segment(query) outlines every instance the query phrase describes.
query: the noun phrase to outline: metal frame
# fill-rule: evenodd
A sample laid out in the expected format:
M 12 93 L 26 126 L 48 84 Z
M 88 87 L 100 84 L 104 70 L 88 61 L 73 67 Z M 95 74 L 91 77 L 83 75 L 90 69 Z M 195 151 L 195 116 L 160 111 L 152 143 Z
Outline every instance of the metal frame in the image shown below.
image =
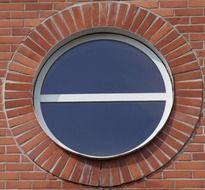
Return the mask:
M 116 157 L 127 154 L 142 147 L 152 140 L 162 128 L 166 122 L 168 118 L 172 108 L 173 102 L 173 94 L 172 81 L 170 77 L 169 68 L 166 68 L 165 65 L 159 57 L 149 48 L 140 42 L 133 39 L 129 37 L 117 34 L 103 33 L 98 33 L 84 36 L 76 39 L 67 43 L 56 51 L 46 60 L 44 65 L 39 72 L 36 81 L 34 92 L 34 104 L 35 112 L 42 128 L 49 137 L 57 144 L 63 148 L 69 151 L 79 155 L 91 158 L 100 159 L 106 159 Z M 40 103 L 43 102 L 113 102 L 116 101 L 166 101 L 164 112 L 160 121 L 158 125 L 152 134 L 142 143 L 134 148 L 130 150 L 116 155 L 104 156 L 96 156 L 84 154 L 71 149 L 58 140 L 51 132 L 45 122 L 42 114 L 41 109 Z M 55 63 L 56 59 L 62 55 L 66 51 L 74 47 L 83 43 L 95 40 L 99 40 L 101 39 L 114 40 L 129 44 L 145 53 L 153 62 L 157 67 L 161 74 L 165 85 L 165 93 L 129 93 L 91 94 L 60 94 L 41 95 L 41 88 L 45 77 L 51 66 Z

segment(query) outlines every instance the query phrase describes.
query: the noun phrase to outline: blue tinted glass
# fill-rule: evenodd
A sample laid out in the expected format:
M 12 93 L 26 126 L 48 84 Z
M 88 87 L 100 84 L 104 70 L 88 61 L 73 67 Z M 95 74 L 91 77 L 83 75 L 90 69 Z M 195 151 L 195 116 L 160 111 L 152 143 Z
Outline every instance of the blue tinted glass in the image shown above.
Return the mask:
M 165 89 L 161 74 L 158 69 L 149 57 L 139 50 L 128 44 L 122 42 L 111 40 L 96 40 L 81 44 L 69 50 L 59 57 L 50 69 L 44 80 L 41 93 L 44 94 L 88 93 L 108 93 L 151 92 L 164 92 Z
M 108 156 L 123 153 L 134 148 L 148 138 L 155 129 L 161 118 L 164 110 L 165 102 L 129 102 L 123 103 L 117 102 L 115 103 L 41 103 L 42 113 L 47 125 L 56 138 L 58 139 L 68 147 L 81 153 L 96 156 Z

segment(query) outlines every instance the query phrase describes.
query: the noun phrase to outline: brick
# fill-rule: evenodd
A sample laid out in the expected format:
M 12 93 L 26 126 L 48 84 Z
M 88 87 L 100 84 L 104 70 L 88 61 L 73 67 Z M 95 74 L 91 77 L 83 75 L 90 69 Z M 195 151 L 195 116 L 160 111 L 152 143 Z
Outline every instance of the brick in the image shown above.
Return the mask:
M 91 166 L 91 161 L 87 161 L 89 162 L 85 163 L 84 168 L 81 175 L 80 183 L 83 184 L 89 184 L 89 180 L 91 175 L 91 170 L 92 164 Z
M 30 83 L 33 81 L 33 78 L 29 76 L 22 75 L 14 73 L 10 73 L 12 72 L 8 73 L 7 78 L 8 80 L 13 81 L 21 82 Z
M 180 187 L 187 188 L 185 187 L 192 188 L 203 188 L 204 186 L 204 182 L 203 180 L 199 180 L 193 179 L 195 180 L 177 180 L 176 183 L 176 188 L 182 188 Z
M 49 159 L 49 157 L 53 154 L 54 150 L 55 152 L 57 147 L 52 143 L 41 153 L 43 154 L 40 154 L 36 161 L 37 163 L 41 165 L 42 164 L 48 159 Z
M 27 132 L 20 136 L 16 139 L 19 144 L 22 144 L 29 140 L 34 136 L 40 133 L 41 131 L 41 129 L 36 127 L 37 128 L 34 128 L 30 131 Z
M 19 162 L 20 160 L 20 156 L 18 155 L 0 155 L 0 162 Z
M 151 14 L 149 14 L 144 21 L 140 27 L 137 32 L 139 35 L 143 35 L 147 30 L 149 27 L 154 21 L 156 17 L 155 15 Z
M 178 90 L 183 89 L 201 89 L 202 87 L 202 82 L 200 81 L 187 81 L 183 82 L 178 82 L 177 81 L 176 86 Z
M 22 37 L 19 37 L 10 36 L 6 37 L 0 37 L 0 43 L 3 44 L 18 44 L 22 41 Z
M 21 45 L 18 50 L 20 54 L 24 55 L 23 56 L 28 58 L 36 62 L 37 63 L 41 62 L 42 58 L 41 56 L 36 53 L 31 49 L 25 46 Z
M 46 140 L 46 136 L 45 133 L 41 132 L 41 133 L 32 138 L 31 140 L 25 143 L 22 147 L 25 152 L 26 150 L 26 152 L 31 150 L 41 143 L 42 141 Z
M 178 169 L 189 170 L 204 169 L 205 167 L 204 163 L 203 162 L 191 161 L 193 162 L 187 161 L 183 161 L 185 162 L 179 162 L 175 163 L 175 168 Z
M 93 27 L 95 27 L 99 26 L 100 16 L 99 5 L 100 4 L 96 3 L 94 4 L 93 5 L 91 10 L 92 12 L 91 11 L 92 17 L 92 23 Z
M 190 18 L 188 17 L 171 17 L 166 19 L 168 20 L 168 21 L 174 25 L 184 24 L 182 25 L 186 24 L 189 24 L 190 20 Z
M 92 6 L 90 4 L 86 4 L 88 5 L 83 6 L 83 15 L 86 29 L 87 28 L 88 28 L 92 27 L 92 17 L 91 12 Z
M 155 140 L 153 142 L 157 147 L 158 148 L 163 152 L 163 154 L 170 158 L 171 157 L 174 155 L 175 155 L 176 152 L 171 148 L 166 144 L 168 143 L 164 143 L 160 138 L 155 138 Z
M 32 97 L 32 93 L 30 92 L 26 92 L 23 91 L 19 92 L 6 92 L 5 95 L 6 99 L 9 99 L 7 100 L 12 99 L 20 99 L 24 98 L 27 99 Z
M 164 22 L 164 21 L 158 18 L 156 22 L 154 23 L 150 27 L 143 35 L 148 41 L 158 30 L 159 29 L 163 26 Z
M 188 153 L 183 153 L 183 154 L 179 156 L 176 160 L 177 161 L 192 161 L 192 158 L 190 154 Z
M 64 169 L 61 173 L 61 177 L 63 177 L 65 179 L 69 179 L 69 175 L 70 176 L 77 161 L 76 158 L 71 156 L 71 158 L 70 156 L 66 164 L 65 165 Z
M 41 172 L 35 172 L 37 171 L 33 172 L 25 172 L 20 174 L 20 179 L 25 180 L 46 180 L 46 174 Z
M 50 16 L 55 14 L 56 13 L 58 12 L 55 10 L 40 10 L 39 13 L 39 17 L 42 18 L 46 18 Z
M 32 105 L 32 100 L 30 99 L 23 99 L 25 100 L 21 100 L 7 101 L 6 104 L 6 108 L 14 108 L 21 107 L 25 106 Z
M 33 169 L 33 164 L 7 164 L 6 166 L 6 170 L 9 171 L 32 171 Z
M 104 161 L 102 164 L 102 168 L 101 170 L 99 180 L 100 178 L 99 185 L 102 186 L 111 186 L 111 171 L 110 164 L 108 162 Z
M 176 49 L 184 44 L 185 44 L 185 40 L 181 37 L 179 37 L 177 38 L 170 43 L 166 45 L 168 46 L 166 46 L 160 50 L 164 55 L 166 55 L 170 52 Z
M 14 145 L 15 143 L 13 138 L 9 137 L 0 137 L 0 145 Z
M 0 129 L 0 136 L 6 136 L 7 130 L 5 129 Z
M 1 11 L 0 14 L 0 19 L 9 19 L 10 17 L 10 12 L 8 11 Z
M 158 6 L 158 1 L 156 0 L 150 1 L 148 2 L 143 0 L 139 0 L 141 1 L 132 2 L 139 6 L 146 8 L 157 8 Z
M 60 181 L 57 181 L 47 180 L 45 181 L 38 181 L 38 183 L 34 182 L 36 183 L 33 183 L 33 188 L 36 189 L 44 189 L 42 188 L 47 189 L 55 189 L 60 187 Z
M 145 175 L 149 173 L 150 173 L 151 169 L 147 164 L 141 154 L 142 153 L 137 152 L 139 153 L 137 153 L 134 155 L 135 159 L 139 166 L 140 170 L 141 170 L 143 175 Z
M 7 146 L 6 148 L 6 152 L 9 154 L 20 153 L 20 151 L 18 147 L 16 146 Z
M 48 51 L 51 47 L 51 46 L 46 40 L 41 37 L 42 36 L 37 33 L 38 32 L 33 31 L 30 35 L 31 39 L 34 41 L 41 47 L 45 50 Z
M 20 189 L 31 189 L 32 188 L 32 184 L 31 181 L 9 181 L 7 182 L 6 183 L 6 188 L 11 189 L 17 189 L 15 188 Z
M 119 162 L 117 161 L 111 161 L 110 164 L 110 169 L 111 181 L 111 185 L 115 186 L 113 185 L 119 185 L 121 183 L 120 174 Z
M 108 6 L 108 10 L 109 10 L 108 14 L 107 21 L 108 26 L 114 26 L 116 21 L 118 6 L 119 8 L 118 4 L 114 3 L 109 3 Z
M 163 164 L 167 163 L 169 159 L 168 158 L 165 153 L 164 153 L 159 149 L 161 148 L 158 148 L 153 142 L 152 145 L 147 148 L 151 151 L 149 152 L 152 152 L 155 156 L 155 157 Z
M 201 106 L 201 102 L 200 99 L 196 99 L 192 98 L 193 99 L 189 98 L 185 98 L 177 97 L 176 100 L 176 104 L 179 104 L 187 106 L 187 105 L 191 106 L 200 107 Z
M 52 4 L 50 3 L 43 3 L 39 4 L 25 4 L 25 9 L 28 10 L 51 10 L 52 8 Z
M 12 4 L 6 3 L 8 4 L 1 4 L 0 9 L 2 11 L 4 11 L 9 10 L 7 11 L 11 10 L 10 11 L 12 10 L 17 11 L 15 10 L 21 11 L 19 10 L 24 10 L 24 4 L 20 3 L 22 4 Z
M 193 33 L 200 32 L 204 32 L 204 26 L 202 25 L 196 25 L 192 26 L 194 25 L 190 25 L 188 26 L 177 26 L 177 28 L 180 32 L 185 33 Z
M 204 170 L 200 171 L 202 170 L 195 170 L 191 172 L 193 173 L 193 178 L 203 178 L 204 179 L 205 178 L 205 174 Z
M 195 116 L 198 116 L 199 115 L 201 110 L 198 108 L 191 107 L 179 105 L 176 105 L 175 107 L 178 111 L 188 114 Z
M 69 31 L 69 30 L 66 25 L 64 20 L 62 19 L 61 15 L 57 14 L 56 14 L 53 18 L 55 22 L 55 23 L 58 27 L 61 33 L 64 37 L 68 36 L 70 32 Z
M 174 179 L 183 178 L 192 178 L 192 172 L 190 171 L 164 171 L 164 178 L 176 178 Z
M 203 50 L 197 50 L 196 52 L 198 57 L 201 58 L 205 57 L 205 51 Z
M 136 162 L 135 158 L 132 156 L 131 156 L 126 159 L 127 166 L 128 164 L 128 168 L 130 172 L 130 173 L 134 179 L 140 179 L 142 176 L 141 172 L 140 172 L 138 164 Z
M 203 145 L 197 144 L 191 144 L 189 146 L 188 144 L 188 148 L 187 146 L 185 150 L 187 152 L 203 152 Z
M 99 25 L 101 26 L 105 26 L 107 21 L 108 6 L 107 3 L 104 2 L 103 4 L 103 2 L 99 4 L 99 10 L 100 8 L 99 17 Z
M 50 141 L 48 139 L 44 139 L 46 140 L 42 141 L 36 145 L 38 146 L 34 147 L 36 148 L 34 149 L 29 153 L 29 157 L 32 159 L 34 159 L 38 156 L 39 156 L 42 151 L 46 149 L 45 148 L 50 144 Z
M 20 28 L 15 28 L 13 29 L 12 30 L 12 35 L 15 36 L 23 36 L 27 35 L 30 31 L 29 29 L 23 28 L 24 29 Z
M 25 42 L 24 43 L 26 46 L 30 48 L 35 52 L 41 56 L 44 56 L 46 53 L 46 51 L 42 48 L 40 44 L 37 43 L 30 38 L 27 38 Z
M 200 41 L 205 40 L 205 34 L 191 34 L 190 37 L 191 40 L 194 41 Z
M 79 7 L 74 7 L 72 10 L 73 17 L 74 19 L 73 18 L 75 25 L 76 23 L 76 25 L 78 29 L 78 31 L 82 31 L 80 30 L 84 29 L 84 24 L 82 15 L 81 11 Z
M 75 169 L 73 171 L 71 179 L 73 181 L 79 183 L 80 179 L 84 166 L 85 165 L 83 160 L 79 160 L 76 164 Z
M 170 32 L 165 36 L 165 37 L 158 41 L 155 47 L 158 49 L 161 49 L 162 48 L 171 42 L 178 37 L 178 33 L 174 30 Z
M 128 7 L 128 5 L 123 4 L 121 5 L 120 6 L 119 11 L 116 22 L 116 26 L 118 27 L 122 27 L 125 20 Z
M 62 155 L 62 151 L 61 151 L 57 149 L 51 156 L 44 164 L 43 166 L 46 170 L 50 170 L 58 160 L 61 156 Z
M 189 63 L 185 65 L 180 65 L 173 68 L 172 69 L 173 74 L 184 73 L 182 72 L 187 72 L 195 70 L 198 70 L 198 66 L 195 62 L 193 63 Z
M 139 27 L 143 21 L 147 14 L 147 11 L 146 11 L 142 9 L 141 9 L 138 14 L 133 23 L 130 29 L 131 32 L 136 32 L 136 31 Z
M 1 28 L 0 35 L 0 36 L 4 36 L 12 33 L 11 29 L 5 28 Z M 10 46 L 9 45 L 3 45 L 8 47 L 9 46 L 9 50 L 7 48 L 7 51 L 11 51 L 10 50 Z
M 205 22 L 205 17 L 192 17 L 191 19 L 191 23 L 194 24 L 204 24 Z
M 189 8 L 191 9 L 176 9 L 175 12 L 176 16 L 199 16 L 203 15 L 203 9 L 193 9 Z
M 7 83 L 6 86 L 6 90 L 8 90 L 13 91 L 11 90 L 16 91 L 31 91 L 32 89 L 32 84 L 25 84 L 11 83 Z
M 175 59 L 169 62 L 170 65 L 174 67 L 185 64 L 187 64 L 187 63 L 195 61 L 195 59 L 196 59 L 194 54 L 193 53 L 189 53 L 189 54 L 184 55 L 181 57 Z
M 160 168 L 161 165 L 160 165 L 158 160 L 150 153 L 152 152 L 149 152 L 147 148 L 144 148 L 141 152 L 148 162 L 151 167 L 155 170 L 158 168 Z
M 129 181 L 132 179 L 131 174 L 127 165 L 126 164 L 126 160 L 124 159 L 125 160 L 121 160 L 119 161 L 120 167 L 120 169 L 123 179 L 124 182 Z
M 180 56 L 181 56 L 191 50 L 191 47 L 188 45 L 186 44 L 182 46 L 177 48 L 177 49 L 173 51 L 166 56 L 166 60 L 169 61 L 170 61 Z
M 73 2 L 69 3 L 71 2 L 54 2 L 53 5 L 54 5 L 54 9 L 57 10 L 61 10 L 69 6 L 70 5 L 71 7 L 72 3 Z
M 166 8 L 163 8 L 159 9 L 153 9 L 153 10 L 155 13 L 161 15 L 159 16 L 168 17 L 174 16 L 174 11 L 175 10 Z
M 31 11 L 21 12 L 23 11 L 19 12 L 20 11 L 16 12 L 18 11 L 12 11 L 10 17 L 14 19 L 24 19 L 33 18 L 37 18 L 38 16 L 38 12 L 36 11 Z
M 193 160 L 204 160 L 205 158 L 205 153 L 194 153 L 193 156 Z
M 192 7 L 201 7 L 205 6 L 205 2 L 200 0 L 190 0 L 189 2 L 189 6 Z
M 91 174 L 90 183 L 88 184 L 98 186 L 99 182 L 99 178 L 100 168 L 100 163 L 96 161 L 92 164 Z
M 158 188 L 173 188 L 174 186 L 174 181 L 170 181 L 166 180 L 162 181 L 163 180 L 149 180 L 145 182 L 145 187 L 150 188 L 154 189 L 152 188 L 156 187 L 155 188 L 157 187 Z
M 165 24 L 159 29 L 161 30 L 159 30 L 151 37 L 150 42 L 150 43 L 155 44 L 161 39 L 168 33 L 172 30 L 172 28 L 170 24 Z
M 67 154 L 63 154 L 59 161 L 53 170 L 53 174 L 59 176 L 65 166 L 65 165 L 67 162 L 68 158 Z
M 123 28 L 128 29 L 129 29 L 133 22 L 133 20 L 136 15 L 140 9 L 139 10 L 136 6 L 132 5 L 131 5 L 128 11 L 128 13 L 126 19 L 124 23 Z
M 54 36 L 56 40 L 59 41 L 63 38 L 62 37 L 56 26 L 53 21 L 54 20 L 47 20 L 45 23 L 45 24 L 49 30 L 50 32 L 53 36 L 53 38 Z
M 183 8 L 187 7 L 187 1 L 181 0 L 183 1 L 177 0 L 179 1 L 171 1 L 167 0 L 169 1 L 160 1 L 160 7 L 165 8 Z
M 0 172 L 0 180 L 18 180 L 19 178 L 19 174 L 15 172 L 16 173 L 12 172 L 6 172 L 4 173 Z
M 77 29 L 75 25 L 74 21 L 70 12 L 66 10 L 62 12 L 64 19 L 66 22 L 67 26 L 71 32 L 72 33 L 74 33 Z

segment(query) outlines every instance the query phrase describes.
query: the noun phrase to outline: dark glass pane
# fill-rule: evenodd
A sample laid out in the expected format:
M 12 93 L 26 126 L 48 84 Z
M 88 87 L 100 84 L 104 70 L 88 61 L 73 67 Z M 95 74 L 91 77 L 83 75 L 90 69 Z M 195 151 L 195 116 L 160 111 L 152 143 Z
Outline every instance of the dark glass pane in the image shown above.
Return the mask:
M 77 46 L 66 52 L 56 60 L 55 64 L 51 67 L 44 81 L 42 89 L 42 94 L 55 94 L 78 93 L 108 93 L 151 92 L 164 92 L 165 89 L 161 74 L 158 69 L 149 57 L 139 50 L 132 46 L 119 41 L 109 40 L 97 40 L 84 43 Z
M 56 137 L 58 139 L 68 147 L 83 154 L 88 154 L 94 156 L 108 156 L 122 153 L 133 149 L 147 139 L 157 126 L 162 116 L 166 102 L 129 102 L 123 103 L 117 102 L 113 103 L 109 103 L 41 103 L 42 113 L 47 125 L 51 131 Z

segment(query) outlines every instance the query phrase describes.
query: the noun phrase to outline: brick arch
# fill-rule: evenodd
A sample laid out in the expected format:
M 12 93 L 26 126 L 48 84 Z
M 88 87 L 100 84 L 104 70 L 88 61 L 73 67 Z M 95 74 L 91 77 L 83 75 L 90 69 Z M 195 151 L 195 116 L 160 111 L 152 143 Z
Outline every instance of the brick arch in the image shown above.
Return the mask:
M 201 112 L 202 96 L 202 78 L 200 68 L 196 58 L 192 51 L 190 46 L 180 34 L 168 23 L 160 17 L 147 10 L 128 3 L 116 2 L 95 2 L 91 3 L 84 3 L 69 7 L 48 18 L 33 30 L 19 47 L 14 56 L 9 66 L 6 79 L 5 92 L 5 107 L 9 125 L 16 140 L 24 152 L 36 163 L 45 170 L 63 179 L 82 184 L 93 186 L 115 186 L 138 180 L 154 172 L 165 165 L 168 162 L 180 151 L 190 137 L 194 130 Z M 35 116 L 32 103 L 32 94 L 33 82 L 40 66 L 51 49 L 64 39 L 77 33 L 94 28 L 114 28 L 127 31 L 135 35 L 139 36 L 149 44 L 157 49 L 167 62 L 171 70 L 175 85 L 175 98 L 174 107 L 168 120 L 162 131 L 147 145 L 138 151 L 122 157 L 110 160 L 95 160 L 83 158 L 63 150 L 48 137 L 41 128 Z

